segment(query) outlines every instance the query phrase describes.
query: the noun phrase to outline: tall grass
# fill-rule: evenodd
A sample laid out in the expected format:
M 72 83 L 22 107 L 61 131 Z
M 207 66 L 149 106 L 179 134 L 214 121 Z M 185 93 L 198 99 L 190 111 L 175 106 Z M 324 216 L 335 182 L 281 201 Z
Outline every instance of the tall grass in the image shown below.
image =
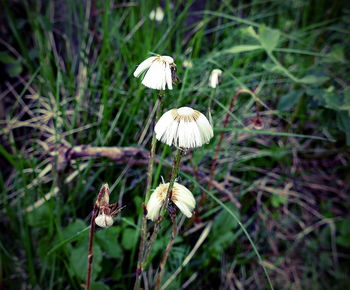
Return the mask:
M 200 205 L 195 219 L 186 222 L 170 253 L 164 277 L 165 282 L 178 268 L 182 268 L 168 289 L 180 289 L 184 284 L 191 288 L 216 288 L 263 289 L 268 287 L 265 270 L 276 288 L 342 288 L 348 284 L 349 256 L 348 182 L 350 131 L 348 70 L 349 32 L 347 28 L 349 14 L 344 1 L 237 1 L 208 1 L 162 2 L 166 17 L 160 24 L 148 18 L 150 11 L 159 5 L 159 1 L 120 2 L 112 1 L 2 1 L 0 61 L 3 65 L 0 105 L 1 127 L 1 204 L 0 271 L 3 285 L 8 289 L 39 287 L 47 289 L 80 288 L 85 278 L 89 215 L 100 185 L 107 181 L 111 186 L 111 202 L 119 202 L 126 206 L 118 223 L 109 229 L 96 231 L 95 240 L 92 289 L 130 289 L 134 282 L 147 168 L 141 164 L 117 164 L 105 158 L 85 158 L 62 162 L 67 156 L 58 153 L 62 145 L 121 146 L 136 146 L 149 149 L 153 125 L 139 144 L 140 139 L 157 97 L 156 93 L 143 87 L 131 76 L 136 66 L 153 52 L 175 57 L 181 82 L 164 100 L 164 109 L 187 105 L 206 113 L 210 95 L 214 93 L 211 108 L 216 137 L 209 145 L 192 153 L 183 161 L 185 178 L 179 177 L 198 199 L 202 195 L 224 118 L 233 94 L 240 88 L 255 90 L 265 127 L 262 131 L 254 130 L 250 122 L 255 116 L 255 101 L 250 95 L 241 95 L 235 105 L 223 144 L 215 177 L 218 186 L 210 190 L 205 204 Z M 169 238 L 170 223 L 162 227 L 148 262 L 149 269 L 144 275 L 150 283 Z M 153 189 L 171 170 L 172 150 L 164 146 L 157 149 Z M 207 85 L 209 74 L 214 67 L 224 70 L 222 84 L 213 92 Z M 211 228 L 207 238 L 198 249 L 197 242 L 205 228 Z M 183 269 L 181 266 L 193 248 L 197 250 Z M 192 61 L 193 68 L 181 66 L 186 59 Z M 232 200 L 238 200 L 241 206 L 237 209 Z

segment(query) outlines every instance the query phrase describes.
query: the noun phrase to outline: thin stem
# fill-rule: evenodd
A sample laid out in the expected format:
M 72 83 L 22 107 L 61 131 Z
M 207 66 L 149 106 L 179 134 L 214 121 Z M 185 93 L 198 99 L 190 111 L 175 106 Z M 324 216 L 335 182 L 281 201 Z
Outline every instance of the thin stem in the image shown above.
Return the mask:
M 98 194 L 97 199 L 93 207 L 90 224 L 89 242 L 88 251 L 88 266 L 86 280 L 85 288 L 86 290 L 90 290 L 91 282 L 92 267 L 93 259 L 93 247 L 95 228 L 95 217 L 96 219 L 98 213 L 101 206 L 106 206 L 104 205 L 108 204 L 110 192 L 109 189 L 107 182 L 106 184 L 103 184 Z
M 142 273 L 143 269 L 142 264 L 144 259 L 145 243 L 146 238 L 147 234 L 147 211 L 146 206 L 150 196 L 153 174 L 153 166 L 157 140 L 154 132 L 153 131 L 151 146 L 150 154 L 147 171 L 147 181 L 146 190 L 145 203 L 143 203 L 143 211 L 141 231 L 138 258 L 136 274 L 136 278 L 135 282 L 134 289 L 140 289 Z M 160 117 L 161 112 L 162 98 L 162 92 L 159 92 L 156 104 L 157 108 L 155 122 L 157 122 Z
M 154 242 L 156 238 L 159 231 L 161 222 L 164 216 L 166 207 L 168 203 L 171 191 L 175 182 L 176 177 L 177 177 L 182 154 L 182 150 L 178 148 L 174 159 L 174 165 L 172 171 L 172 173 L 167 192 L 165 201 L 162 206 L 160 210 L 160 215 L 155 225 L 154 224 L 154 229 L 152 234 L 146 246 L 145 253 L 143 259 L 143 265 L 146 263 Z
M 222 142 L 225 134 L 225 131 L 223 130 L 220 135 L 219 141 L 217 144 L 215 151 L 213 160 L 211 166 L 210 173 L 210 177 L 207 189 L 210 190 L 212 186 L 213 181 L 216 167 L 217 167 L 217 162 L 219 153 L 221 149 Z M 249 94 L 253 96 L 256 95 L 251 90 L 245 89 L 239 89 L 233 96 L 230 103 L 229 109 L 225 117 L 223 124 L 223 126 L 224 130 L 227 126 L 230 119 L 231 114 L 237 99 L 238 95 L 245 93 Z M 205 192 L 202 197 L 201 202 L 203 202 L 204 201 L 206 197 Z
M 169 255 L 171 249 L 174 243 L 177 232 L 176 215 L 171 217 L 172 223 L 172 229 L 171 238 L 167 246 L 160 264 L 159 267 L 159 271 L 156 284 L 156 290 L 159 290 L 161 286 L 161 281 L 164 274 L 166 262 Z
M 145 203 L 147 204 L 148 201 L 150 196 L 150 191 L 152 183 L 153 173 L 153 169 L 154 159 L 156 147 L 157 140 L 154 132 L 153 131 L 152 140 L 150 153 L 150 157 L 148 165 L 147 174 L 147 181 L 146 192 Z M 161 112 L 162 98 L 162 93 L 160 92 L 158 96 L 157 103 L 156 102 L 157 108 L 155 123 L 159 120 Z
M 175 181 L 176 178 L 178 174 L 179 168 L 180 163 L 182 155 L 182 149 L 178 148 L 177 149 L 176 154 L 174 160 L 174 165 L 172 171 L 171 178 L 169 184 L 169 185 L 166 196 L 165 201 L 160 209 L 161 217 L 164 216 L 165 210 L 168 204 L 171 191 L 172 191 Z

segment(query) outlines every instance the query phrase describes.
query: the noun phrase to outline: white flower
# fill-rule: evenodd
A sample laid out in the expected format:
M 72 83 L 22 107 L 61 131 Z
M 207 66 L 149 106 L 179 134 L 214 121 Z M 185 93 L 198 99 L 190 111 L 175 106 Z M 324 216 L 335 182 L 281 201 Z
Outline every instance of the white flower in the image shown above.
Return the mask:
M 147 71 L 143 79 L 142 84 L 150 88 L 160 90 L 165 90 L 167 85 L 168 90 L 172 90 L 173 74 L 175 70 L 176 66 L 172 57 L 168 56 L 161 56 L 157 55 L 159 56 L 154 56 L 150 57 L 145 60 L 138 66 L 133 75 L 138 78 L 143 72 Z
M 161 7 L 157 7 L 157 8 L 152 10 L 149 15 L 150 20 L 156 20 L 157 22 L 161 22 L 163 20 L 164 16 L 164 12 L 162 8 Z
M 113 225 L 113 219 L 111 215 L 107 215 L 103 213 L 100 213 L 95 219 L 95 223 L 99 226 L 105 228 L 109 227 Z
M 221 82 L 221 78 L 222 72 L 220 69 L 215 69 L 211 71 L 209 79 L 209 86 L 213 88 L 216 88 L 219 84 Z
M 191 192 L 184 186 L 180 184 L 175 182 L 172 191 L 171 198 L 172 202 L 176 205 L 185 216 L 189 218 L 192 216 L 192 212 L 195 207 L 196 202 Z M 161 207 L 165 201 L 166 196 L 169 185 L 169 183 L 164 184 L 160 184 L 154 191 L 151 195 L 149 200 L 147 204 L 147 218 L 154 221 L 159 217 Z
M 200 112 L 188 107 L 182 107 L 178 109 L 173 109 L 163 114 L 155 126 L 156 138 L 169 146 L 173 145 L 182 148 L 190 148 L 199 147 L 206 143 L 208 143 L 213 136 L 213 129 L 206 117 Z

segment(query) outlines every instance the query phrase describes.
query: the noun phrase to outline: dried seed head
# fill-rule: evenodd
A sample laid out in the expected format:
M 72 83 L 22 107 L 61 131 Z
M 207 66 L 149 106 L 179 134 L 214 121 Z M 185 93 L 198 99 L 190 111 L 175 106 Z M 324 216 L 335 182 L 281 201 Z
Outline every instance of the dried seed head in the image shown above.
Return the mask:
M 107 228 L 113 225 L 113 220 L 112 216 L 101 213 L 103 214 L 99 214 L 95 219 L 95 223 L 99 226 L 105 228 Z

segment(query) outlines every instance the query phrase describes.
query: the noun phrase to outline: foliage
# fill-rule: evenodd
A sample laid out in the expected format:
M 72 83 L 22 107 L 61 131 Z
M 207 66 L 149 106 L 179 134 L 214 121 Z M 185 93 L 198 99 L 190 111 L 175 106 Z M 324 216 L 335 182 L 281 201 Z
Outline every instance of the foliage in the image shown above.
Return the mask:
M 80 289 L 86 274 L 89 216 L 99 188 L 104 181 L 112 185 L 112 202 L 121 201 L 126 207 L 112 228 L 97 230 L 94 250 L 93 289 L 130 289 L 135 277 L 146 168 L 139 164 L 119 165 L 105 158 L 85 158 L 66 161 L 64 171 L 57 167 L 59 156 L 54 154 L 61 143 L 70 146 L 85 144 L 93 146 L 137 146 L 149 149 L 152 126 L 143 134 L 156 99 L 156 93 L 143 87 L 132 75 L 136 66 L 152 53 L 174 56 L 181 82 L 164 98 L 164 109 L 187 105 L 206 113 L 212 97 L 211 114 L 215 128 L 215 139 L 205 147 L 189 153 L 184 162 L 185 166 L 193 170 L 192 174 L 183 174 L 179 179 L 195 194 L 198 205 L 196 218 L 185 221 L 171 252 L 165 275 L 165 281 L 178 269 L 194 247 L 206 225 L 213 222 L 209 235 L 168 289 L 178 289 L 187 282 L 190 288 L 266 288 L 268 284 L 261 265 L 265 266 L 275 288 L 342 289 L 349 284 L 349 196 L 350 94 L 349 83 L 349 11 L 345 7 L 345 1 L 291 1 L 268 0 L 238 1 L 162 1 L 166 17 L 160 24 L 148 18 L 150 11 L 159 5 L 159 1 L 118 2 L 114 1 L 24 1 L 4 1 L 1 18 L 0 62 L 2 66 L 0 108 L 1 128 L 0 163 L 2 168 L 0 177 L 1 199 L 0 275 L 6 289 L 29 288 L 59 289 L 66 287 Z M 255 89 L 256 99 L 243 94 L 237 99 L 224 140 L 215 179 L 220 186 L 212 189 L 204 203 L 200 203 L 206 184 L 198 179 L 201 174 L 207 176 L 229 104 L 234 93 L 241 88 Z M 158 145 L 153 187 L 169 174 L 173 149 Z M 170 234 L 170 222 L 162 227 L 148 264 L 154 274 Z M 207 85 L 210 71 L 215 68 L 223 69 L 223 81 L 215 91 Z M 250 124 L 256 113 L 256 101 L 265 127 L 259 131 Z M 263 262 L 257 259 L 253 246 L 258 250 Z M 184 61 L 192 61 L 193 67 L 183 66 Z M 242 207 L 235 206 L 232 200 L 237 200 Z M 239 218 L 240 226 L 229 211 Z M 252 244 L 243 229 L 251 236 Z

